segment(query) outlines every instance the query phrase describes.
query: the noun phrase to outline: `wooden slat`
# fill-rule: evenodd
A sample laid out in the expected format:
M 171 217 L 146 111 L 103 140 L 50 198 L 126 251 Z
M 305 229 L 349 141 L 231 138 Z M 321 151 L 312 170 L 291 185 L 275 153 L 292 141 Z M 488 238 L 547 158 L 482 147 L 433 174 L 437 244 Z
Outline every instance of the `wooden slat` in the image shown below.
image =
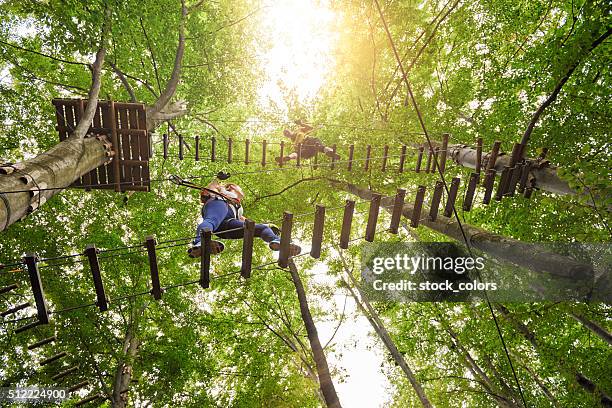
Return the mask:
M 378 218 L 381 199 L 382 198 L 381 194 L 373 193 L 370 201 L 370 205 L 368 219 L 367 223 L 365 236 L 365 240 L 369 242 L 373 242 L 375 236 L 377 221 Z
M 442 143 L 440 153 L 440 158 L 439 167 L 441 172 L 444 174 L 447 155 L 448 147 L 449 136 L 451 136 L 447 133 L 442 134 Z
M 400 159 L 399 168 L 399 173 L 403 173 L 404 169 L 405 162 L 406 156 L 407 146 L 405 145 L 403 145 L 401 149 Z
M 88 244 L 84 252 L 88 259 L 96 293 L 96 297 L 97 299 L 96 304 L 100 311 L 105 311 L 108 309 L 108 305 L 100 270 L 99 261 L 97 256 L 98 252 L 94 244 Z
M 432 160 L 433 152 L 432 150 L 428 148 L 427 151 L 428 151 L 426 164 L 425 173 L 430 173 L 431 169 Z
M 39 272 L 37 263 L 38 259 L 37 255 L 29 253 L 23 258 L 27 268 L 32 291 L 35 301 L 37 312 L 38 321 L 42 324 L 49 324 L 49 315 Z
M 253 248 L 255 228 L 255 223 L 253 220 L 247 219 L 244 224 L 244 231 L 243 242 L 242 255 L 241 276 L 246 279 L 250 278 L 251 274 L 252 266 Z
M 351 200 L 347 200 L 346 203 L 343 215 L 343 220 L 340 239 L 340 248 L 347 249 L 350 238 L 351 229 L 353 216 L 355 205 L 355 201 Z
M 247 166 L 250 162 L 249 160 L 250 152 L 250 139 L 246 138 L 248 139 L 245 139 L 245 158 L 244 162 Z
M 515 194 L 516 188 L 521 176 L 522 165 L 516 164 L 515 165 L 511 170 L 511 172 L 509 176 L 509 182 L 506 193 L 509 196 L 514 196 Z
M 31 306 L 30 302 L 26 302 L 6 310 L 1 313 L 0 312 L 0 317 L 5 317 L 9 315 L 13 314 L 19 311 L 27 308 Z
M 318 169 L 318 152 L 315 152 L 315 154 L 312 161 L 313 161 L 313 165 L 312 166 L 314 170 Z
M 147 249 L 150 271 L 152 285 L 152 289 L 151 292 L 155 300 L 160 300 L 162 296 L 162 292 L 160 284 L 158 264 L 156 252 L 156 238 L 152 235 L 146 236 L 145 245 Z
M 418 150 L 417 162 L 416 163 L 415 172 L 418 173 L 420 172 L 421 168 L 422 161 L 423 157 L 424 147 L 422 146 L 420 146 Z
M 509 164 L 510 167 L 514 167 L 517 163 L 518 162 L 521 150 L 521 144 L 519 143 L 515 143 L 514 142 Z
M 401 219 L 402 212 L 405 200 L 406 190 L 404 189 L 398 188 L 396 193 L 389 230 L 390 233 L 394 234 L 398 233 L 399 226 Z
M 166 159 L 168 158 L 168 136 L 167 134 L 163 134 L 163 158 Z
M 115 103 L 111 101 L 110 107 L 117 112 L 115 114 L 111 114 L 110 118 L 114 118 L 114 122 L 116 126 L 109 125 L 116 129 L 121 128 L 129 128 L 128 109 L 115 109 Z M 131 136 L 128 134 L 121 134 L 119 140 L 121 147 L 121 160 L 129 160 L 135 158 L 131 150 Z M 124 170 L 122 181 L 134 182 L 134 173 L 130 168 L 130 171 Z M 119 122 L 117 122 L 117 114 L 118 116 Z
M 438 163 L 439 157 L 439 153 L 440 149 L 439 147 L 435 147 L 432 162 L 432 168 L 431 172 L 436 174 L 437 170 L 437 166 L 439 166 L 439 161 Z
M 283 167 L 284 161 L 284 150 L 285 146 L 284 141 L 281 141 L 280 144 L 280 158 L 278 162 L 279 166 L 279 167 Z
M 419 224 L 425 193 L 426 187 L 421 185 L 422 186 L 418 186 L 412 213 L 411 222 L 411 227 L 417 228 Z
M 518 189 L 518 193 L 524 193 L 529 177 L 529 176 L 531 169 L 531 162 L 526 162 L 521 168 L 520 182 L 519 183 Z
M 262 142 L 262 158 L 261 162 L 263 168 L 264 167 L 266 166 L 266 161 L 267 145 L 267 141 L 264 139 Z
M 489 205 L 492 194 L 495 178 L 495 174 L 496 174 L 495 170 L 487 170 L 485 177 L 484 183 L 483 183 L 485 190 L 483 200 L 483 204 Z
M 208 227 L 201 232 L 201 248 L 200 271 L 200 278 L 199 283 L 202 288 L 206 289 L 210 287 L 210 262 L 211 250 L 212 232 Z
M 2 294 L 7 293 L 13 290 L 18 288 L 20 286 L 17 284 L 13 284 L 0 288 L 0 294 Z
M 367 145 L 366 150 L 366 155 L 364 167 L 364 171 L 368 171 L 370 166 L 371 154 L 371 145 Z
M 227 161 L 228 163 L 232 163 L 232 156 L 233 140 L 230 136 L 228 139 L 228 154 Z
M 325 207 L 320 205 L 316 205 L 315 216 L 314 221 L 311 250 L 310 253 L 311 257 L 316 259 L 320 258 L 324 230 L 325 214 Z
M 302 147 L 302 146 L 301 142 L 300 144 L 299 142 L 297 145 L 297 151 L 296 166 L 299 167 L 301 166 Z
M 183 137 L 182 135 L 178 135 L 179 151 L 179 160 L 183 160 L 184 158 L 184 150 Z
M 446 203 L 444 214 L 447 217 L 451 217 L 453 213 L 453 208 L 456 200 L 457 194 L 459 188 L 460 180 L 457 176 L 451 180 L 451 186 L 449 190 L 449 196 Z
M 67 392 L 70 393 L 74 392 L 88 385 L 89 385 L 89 381 L 82 381 L 72 386 L 67 389 Z
M 389 145 L 385 145 L 383 149 L 383 159 L 381 169 L 382 173 L 386 171 L 386 169 L 388 158 Z
M 15 329 L 15 334 L 19 334 L 20 333 L 38 326 L 42 324 L 44 324 L 43 323 L 37 320 L 33 322 Z
M 480 137 L 477 138 L 476 157 L 476 167 L 475 169 L 476 173 L 480 174 L 481 170 L 482 162 L 482 157 L 483 139 Z
M 496 140 L 493 145 L 490 153 L 487 160 L 487 164 L 486 168 L 487 172 L 492 169 L 494 168 L 497 158 L 498 157 L 501 145 L 501 141 Z
M 67 353 L 65 352 L 61 352 L 42 360 L 39 364 L 41 365 L 39 366 L 44 366 L 54 362 L 58 360 L 67 356 Z
M 42 346 L 48 344 L 57 340 L 57 338 L 56 336 L 52 336 L 50 337 L 49 337 L 34 343 L 28 346 L 28 350 L 32 350 Z
M 347 167 L 348 171 L 352 171 L 354 154 L 354 144 L 351 144 L 349 147 L 349 152 L 348 163 Z
M 52 381 L 57 381 L 62 379 L 77 371 L 79 368 L 79 366 L 73 366 L 51 377 Z
M 140 131 L 144 130 L 146 132 L 138 136 L 143 138 L 146 142 L 146 149 L 141 152 L 143 154 L 148 153 L 147 159 L 152 157 L 151 135 L 147 130 L 146 117 L 146 112 L 143 106 L 139 106 L 136 110 L 138 119 L 138 129 L 131 129 L 131 131 Z
M 211 162 L 215 162 L 216 160 L 216 138 L 217 137 L 213 136 L 211 138 Z
M 503 170 L 502 170 L 497 190 L 496 189 L 495 200 L 497 201 L 501 201 L 506 188 L 506 186 L 508 183 L 508 178 L 510 170 L 510 166 L 504 166 Z
M 476 172 L 471 174 L 467 189 L 464 198 L 463 205 L 462 207 L 464 211 L 469 211 L 471 210 L 474 197 L 479 178 L 479 173 Z
M 431 221 L 436 221 L 437 217 L 439 206 L 444 189 L 444 183 L 441 181 L 437 181 L 434 190 L 431 201 L 429 216 Z
M 129 154 L 129 147 L 126 148 L 126 140 L 129 144 L 129 135 L 122 135 L 122 142 L 123 154 L 121 157 L 119 139 L 117 134 L 116 117 L 114 102 L 110 100 L 107 116 L 111 130 L 111 140 L 115 154 L 112 160 L 112 172 L 113 170 L 112 176 L 116 192 L 120 192 L 122 189 L 122 181 L 120 165 L 120 159 L 130 159 Z M 128 150 L 126 155 L 126 149 Z
M 291 237 L 293 214 L 285 211 L 283 215 L 283 220 L 281 230 L 281 236 L 280 251 L 279 256 L 278 263 L 280 267 L 285 268 L 288 266 L 289 253 L 291 240 Z
M 199 161 L 200 159 L 200 136 L 198 135 L 197 134 L 194 138 L 195 156 L 195 161 Z
M 55 107 L 56 119 L 57 119 L 59 135 L 60 141 L 65 140 L 68 136 L 68 129 L 66 125 L 64 106 L 63 104 L 56 100 L 52 100 Z
M 332 148 L 333 156 L 331 160 L 331 163 L 330 168 L 333 169 L 335 168 L 336 157 L 337 145 L 335 144 L 333 144 Z

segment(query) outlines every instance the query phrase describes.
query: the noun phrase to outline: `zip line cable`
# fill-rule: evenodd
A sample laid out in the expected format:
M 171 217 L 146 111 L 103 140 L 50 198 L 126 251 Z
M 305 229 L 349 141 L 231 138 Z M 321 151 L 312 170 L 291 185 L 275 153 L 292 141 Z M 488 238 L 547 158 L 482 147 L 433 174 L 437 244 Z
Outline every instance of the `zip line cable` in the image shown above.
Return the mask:
M 433 151 L 433 146 L 417 103 L 416 99 L 414 95 L 402 62 L 392 37 L 385 18 L 378 0 L 373 0 L 376 6 L 382 21 L 388 39 L 399 67 L 401 71 L 403 80 L 405 84 L 413 106 L 417 115 L 421 127 L 430 149 Z M 500 328 L 489 298 L 485 290 L 485 295 L 489 309 L 494 321 L 498 335 L 500 339 L 516 383 L 524 406 L 528 407 L 527 403 L 524 396 L 523 391 Z M 467 248 L 471 257 L 474 257 L 470 244 L 453 202 L 452 210 L 459 227 Z M 433 155 L 434 162 L 434 166 L 438 171 L 446 193 L 449 194 L 449 189 L 442 172 L 438 164 L 438 159 L 436 155 Z M 483 280 L 478 272 L 478 276 L 481 281 Z

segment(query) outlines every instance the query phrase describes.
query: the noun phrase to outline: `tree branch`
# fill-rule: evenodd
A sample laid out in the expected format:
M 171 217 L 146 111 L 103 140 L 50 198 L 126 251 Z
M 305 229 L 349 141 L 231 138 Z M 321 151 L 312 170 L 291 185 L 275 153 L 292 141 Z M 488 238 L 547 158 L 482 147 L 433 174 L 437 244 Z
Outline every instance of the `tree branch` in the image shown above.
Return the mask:
M 73 61 L 67 60 L 57 57 L 52 56 L 41 52 L 25 48 L 12 43 L 0 40 L 0 44 L 2 44 L 22 51 L 35 54 L 55 61 L 74 65 L 78 65 L 85 66 L 89 67 L 89 64 Z
M 131 102 L 137 103 L 137 99 L 134 92 L 127 79 L 124 73 L 120 70 L 118 68 L 115 63 L 108 61 L 109 64 L 119 79 L 126 90 L 130 96 Z
M 254 203 L 265 198 L 269 198 L 271 197 L 280 195 L 292 188 L 303 182 L 309 181 L 313 181 L 321 179 L 321 177 L 310 177 L 306 178 L 303 178 L 282 189 L 282 190 L 276 193 L 271 194 L 258 197 L 255 198 L 253 202 Z

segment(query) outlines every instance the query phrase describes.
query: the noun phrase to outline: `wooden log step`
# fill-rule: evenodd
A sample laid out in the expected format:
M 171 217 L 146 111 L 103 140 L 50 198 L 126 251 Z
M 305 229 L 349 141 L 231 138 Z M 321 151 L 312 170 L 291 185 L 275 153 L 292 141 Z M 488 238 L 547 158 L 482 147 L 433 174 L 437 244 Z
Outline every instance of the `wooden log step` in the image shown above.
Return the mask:
M 475 193 L 479 178 L 479 174 L 480 173 L 476 172 L 471 174 L 467 189 L 465 195 L 462 207 L 464 211 L 469 211 L 471 210 Z
M 348 171 L 352 171 L 354 155 L 354 144 L 351 144 L 349 147 L 349 154 L 347 167 Z
M 371 196 L 370 205 L 368 219 L 367 223 L 365 236 L 365 240 L 369 242 L 373 242 L 375 235 L 377 222 L 382 195 L 380 194 L 376 193 Z
M 493 145 L 490 154 L 488 155 L 487 162 L 486 170 L 487 172 L 490 170 L 494 169 L 495 164 L 500 150 L 501 145 L 501 141 L 496 140 Z
M 100 394 L 97 394 L 90 396 L 83 399 L 75 403 L 75 407 L 79 407 L 91 402 L 95 401 L 95 400 L 103 398 L 104 397 Z
M 529 176 L 531 169 L 531 164 L 530 162 L 526 162 L 521 168 L 520 183 L 519 181 L 518 192 L 519 193 L 523 194 L 526 188 L 527 184 L 529 180 Z
M 487 170 L 485 177 L 484 183 L 483 183 L 485 190 L 483 200 L 483 204 L 489 205 L 492 194 L 495 178 L 495 174 L 496 174 L 495 170 L 491 169 L 492 170 Z
M 89 385 L 89 381 L 82 381 L 68 388 L 67 391 L 68 393 L 72 393 L 84 387 Z
M 201 247 L 200 272 L 200 278 L 199 283 L 202 288 L 206 289 L 210 287 L 210 262 L 211 250 L 212 232 L 208 227 L 201 232 L 201 239 L 200 243 Z
M 5 317 L 11 314 L 13 314 L 19 311 L 27 308 L 31 306 L 30 302 L 25 302 L 7 310 L 0 313 L 0 317 Z
M 314 222 L 311 248 L 310 255 L 311 257 L 316 259 L 320 258 L 324 231 L 325 213 L 325 207 L 320 205 L 316 205 L 315 215 Z
M 267 145 L 267 141 L 264 139 L 262 142 L 262 159 L 261 163 L 262 167 L 265 167 L 266 165 L 266 161 Z
M 509 180 L 508 181 L 510 170 L 510 166 L 504 166 L 498 183 L 498 187 L 496 191 L 495 198 L 496 201 L 501 201 L 504 194 L 506 190 Z
M 250 219 L 245 220 L 244 229 L 243 242 L 242 255 L 241 276 L 246 279 L 251 277 L 253 249 L 255 228 L 255 222 Z
M 291 236 L 293 216 L 292 213 L 284 211 L 283 218 L 281 230 L 281 237 L 280 250 L 278 262 L 279 266 L 283 268 L 287 268 L 290 252 Z
M 160 300 L 162 296 L 162 291 L 160 283 L 159 274 L 158 264 L 156 252 L 156 241 L 155 236 L 151 235 L 146 237 L 145 243 L 145 247 L 147 248 L 148 259 L 149 263 L 152 286 L 151 292 L 155 300 Z
M 396 193 L 391 220 L 390 226 L 388 231 L 393 234 L 397 234 L 398 232 L 399 226 L 401 219 L 402 212 L 405 200 L 406 190 L 399 188 Z
M 459 187 L 460 181 L 459 177 L 454 177 L 451 182 L 451 186 L 449 190 L 449 196 L 446 203 L 444 214 L 445 217 L 451 217 L 454 211 L 453 210 L 455 203 Z
M 383 159 L 381 169 L 382 172 L 385 172 L 386 170 L 388 158 L 389 145 L 385 145 L 383 149 Z
M 436 183 L 431 201 L 429 216 L 430 220 L 435 221 L 437 217 L 439 206 L 444 189 L 444 183 L 441 181 L 437 181 Z
M 343 215 L 343 221 L 341 231 L 339 247 L 343 249 L 347 249 L 350 238 L 351 229 L 353 216 L 355 205 L 355 201 L 351 200 L 346 200 L 345 208 Z
M 403 145 L 401 149 L 400 160 L 398 173 L 403 173 L 404 169 L 405 162 L 406 156 L 407 146 L 405 145 Z
M 228 152 L 227 161 L 228 163 L 232 163 L 232 159 L 233 159 L 232 155 L 233 151 L 232 152 L 233 144 L 233 140 L 230 136 L 228 139 Z
M 444 173 L 448 147 L 448 143 L 450 135 L 448 133 L 444 133 L 442 136 L 442 144 L 440 154 L 440 159 L 439 168 L 441 173 Z
M 0 288 L 0 294 L 4 294 L 9 292 L 13 290 L 18 288 L 20 286 L 17 284 L 13 284 L 3 287 Z
M 45 298 L 37 263 L 38 263 L 38 258 L 36 254 L 28 254 L 23 258 L 27 268 L 31 286 L 35 301 L 37 312 L 38 321 L 42 324 L 48 324 L 49 320 L 48 309 Z
M 52 336 L 47 338 L 46 338 L 30 345 L 28 346 L 28 350 L 32 350 L 42 346 L 48 344 L 57 340 L 57 338 L 56 336 Z
M 99 262 L 97 255 L 99 252 L 94 244 L 88 244 L 84 252 L 88 259 L 96 293 L 96 304 L 100 311 L 104 311 L 108 310 L 108 304 L 101 275 L 100 267 Z
M 65 352 L 60 352 L 43 360 L 39 363 L 41 367 L 52 363 L 58 360 L 67 356 L 67 353 Z
M 197 135 L 194 137 L 195 155 L 195 161 L 199 161 L 200 159 L 200 137 L 201 136 Z
M 420 172 L 421 168 L 422 161 L 423 157 L 424 147 L 422 146 L 420 146 L 418 150 L 418 154 L 416 163 L 415 172 L 418 173 Z
M 423 205 L 424 198 L 426 187 L 421 185 L 422 186 L 418 186 L 413 209 L 411 220 L 411 227 L 415 228 L 418 227 L 420 221 L 420 217 Z
M 364 167 L 364 171 L 368 171 L 370 167 L 371 153 L 372 148 L 371 145 L 367 145 L 366 150 L 366 157 Z
M 39 321 L 37 320 L 33 322 L 15 329 L 15 334 L 18 334 L 43 324 Z
M 78 365 L 69 368 L 51 377 L 51 378 L 53 381 L 57 381 L 66 377 L 75 372 L 79 369 L 79 366 Z
M 213 135 L 211 138 L 211 159 L 210 157 L 211 162 L 215 162 L 216 160 L 216 139 Z

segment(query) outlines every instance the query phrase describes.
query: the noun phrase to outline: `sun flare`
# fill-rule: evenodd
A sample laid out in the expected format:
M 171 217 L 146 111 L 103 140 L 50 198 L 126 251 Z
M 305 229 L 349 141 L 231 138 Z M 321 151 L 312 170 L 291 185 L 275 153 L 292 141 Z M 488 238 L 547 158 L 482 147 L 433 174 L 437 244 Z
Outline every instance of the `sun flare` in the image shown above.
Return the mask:
M 266 8 L 262 20 L 262 28 L 269 36 L 269 47 L 265 47 L 258 58 L 265 74 L 265 80 L 259 90 L 260 103 L 264 106 L 275 105 L 286 114 L 288 108 L 286 98 L 289 92 L 293 91 L 301 104 L 311 104 L 323 86 L 334 64 L 332 49 L 336 36 L 332 28 L 336 16 L 327 2 L 314 0 L 281 0 Z

